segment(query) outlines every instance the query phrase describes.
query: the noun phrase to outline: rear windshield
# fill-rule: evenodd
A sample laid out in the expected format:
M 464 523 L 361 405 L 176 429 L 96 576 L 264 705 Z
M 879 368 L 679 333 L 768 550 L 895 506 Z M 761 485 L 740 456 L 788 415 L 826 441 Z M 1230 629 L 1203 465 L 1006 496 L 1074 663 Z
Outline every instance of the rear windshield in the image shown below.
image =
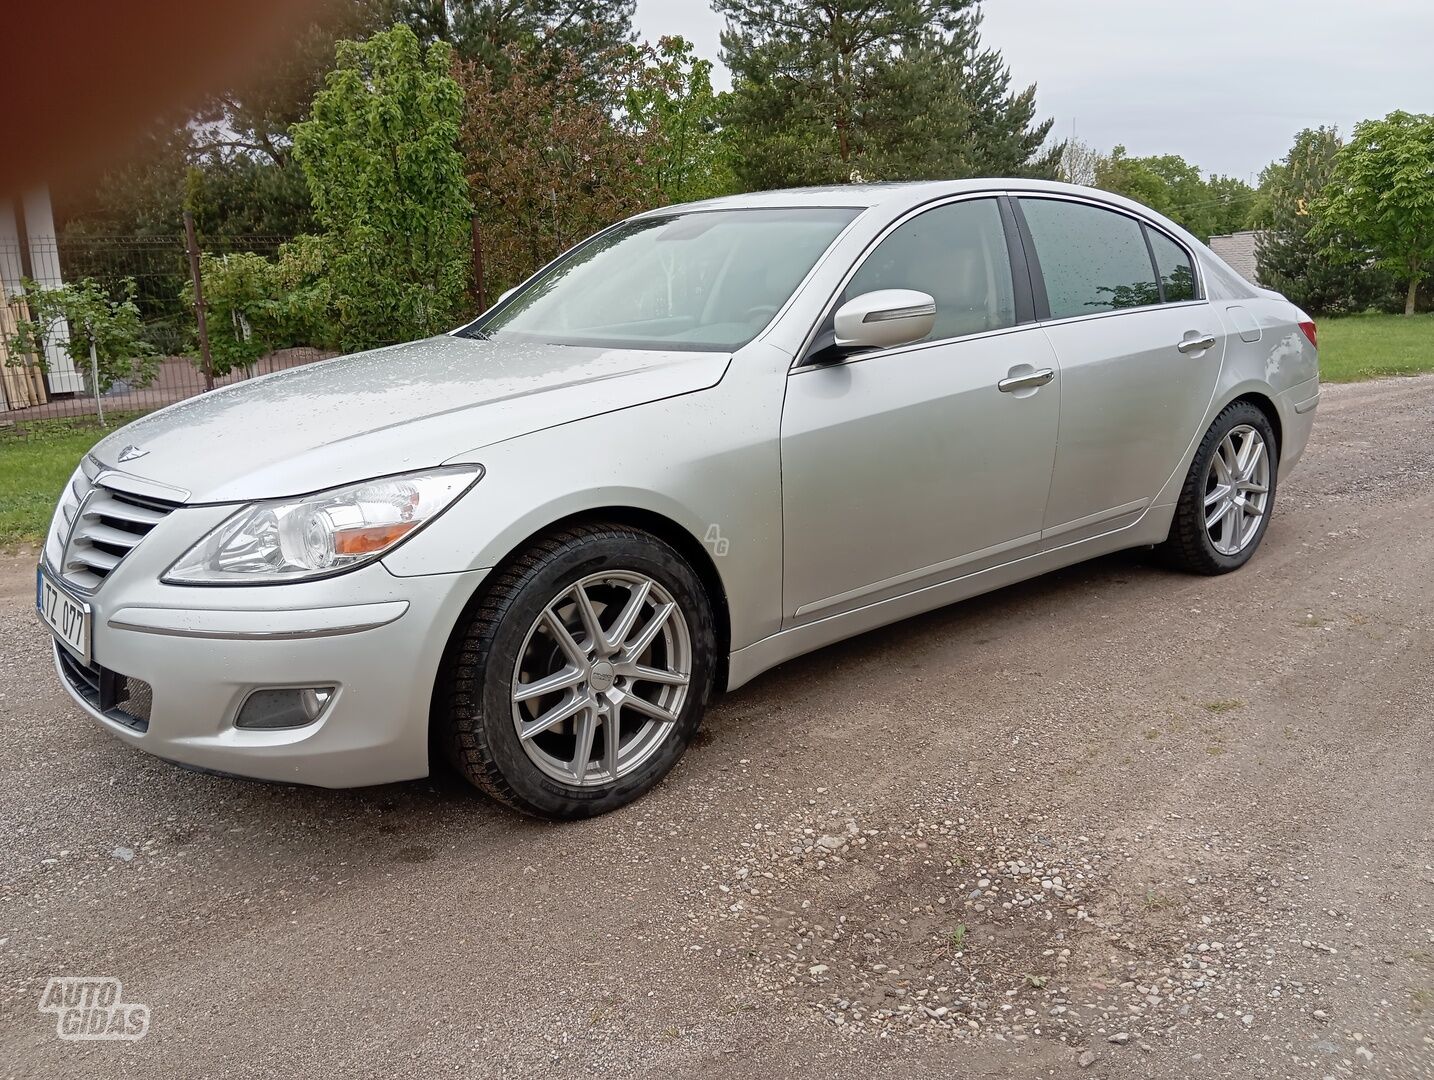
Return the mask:
M 602 347 L 729 351 L 744 345 L 762 331 L 846 225 L 860 212 L 858 208 L 778 208 L 699 211 L 643 218 L 624 223 L 578 246 L 492 311 L 459 332 L 468 336 Z

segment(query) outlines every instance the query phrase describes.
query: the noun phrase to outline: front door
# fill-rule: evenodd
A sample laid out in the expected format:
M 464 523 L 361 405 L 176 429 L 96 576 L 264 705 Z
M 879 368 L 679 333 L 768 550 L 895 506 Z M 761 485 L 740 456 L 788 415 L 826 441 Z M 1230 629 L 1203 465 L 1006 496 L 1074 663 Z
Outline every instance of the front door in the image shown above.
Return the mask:
M 909 287 L 936 298 L 937 323 L 926 341 L 796 369 L 789 378 L 782 423 L 782 474 L 784 530 L 784 609 L 787 626 L 810 622 L 954 578 L 1034 550 L 1038 546 L 1056 446 L 1061 380 L 1053 349 L 1038 325 L 1017 325 L 1012 268 L 996 200 L 968 199 L 928 209 L 900 224 L 870 253 L 835 303 L 878 289 Z M 1013 386 L 1008 380 L 1049 372 L 1043 385 Z

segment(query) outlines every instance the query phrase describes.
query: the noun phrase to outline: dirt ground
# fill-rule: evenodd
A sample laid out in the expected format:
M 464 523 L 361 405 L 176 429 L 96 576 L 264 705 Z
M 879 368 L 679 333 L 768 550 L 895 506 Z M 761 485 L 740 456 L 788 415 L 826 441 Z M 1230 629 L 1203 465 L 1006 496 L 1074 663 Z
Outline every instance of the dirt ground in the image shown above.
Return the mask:
M 32 613 L 32 555 L 0 562 L 0 1075 L 23 1077 L 601 1077 L 996 1078 L 1434 1077 L 1434 377 L 1327 388 L 1307 459 L 1283 489 L 1263 549 L 1241 573 L 1210 580 L 1166 573 L 1131 555 L 1101 560 L 877 632 L 788 664 L 716 704 L 695 750 L 648 800 L 598 821 L 542 825 L 494 808 L 447 778 L 345 793 L 270 786 L 189 773 L 123 748 L 83 719 L 58 690 Z M 62 1042 L 38 1003 L 50 975 L 114 976 L 152 1015 L 141 1042 Z

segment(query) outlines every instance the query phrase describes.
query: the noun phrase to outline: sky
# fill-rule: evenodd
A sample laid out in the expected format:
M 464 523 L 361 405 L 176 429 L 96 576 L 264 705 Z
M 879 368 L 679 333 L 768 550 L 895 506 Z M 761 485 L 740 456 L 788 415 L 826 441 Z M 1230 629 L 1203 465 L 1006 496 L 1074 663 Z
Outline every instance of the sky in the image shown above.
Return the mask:
M 1037 83 L 1038 116 L 1056 119 L 1055 136 L 1074 136 L 1104 152 L 1121 142 L 1132 155 L 1177 153 L 1205 171 L 1255 181 L 1264 165 L 1284 156 L 1300 128 L 1334 123 L 1347 136 L 1358 120 L 1382 116 L 1396 108 L 1434 114 L 1434 0 L 1202 0 L 1197 4 L 1156 4 L 1148 0 L 986 0 L 983 40 L 1001 51 L 1018 87 Z M 637 0 L 638 35 L 653 40 L 664 34 L 680 34 L 694 42 L 699 53 L 717 61 L 722 20 L 701 0 Z M 713 79 L 724 88 L 730 80 L 723 69 Z

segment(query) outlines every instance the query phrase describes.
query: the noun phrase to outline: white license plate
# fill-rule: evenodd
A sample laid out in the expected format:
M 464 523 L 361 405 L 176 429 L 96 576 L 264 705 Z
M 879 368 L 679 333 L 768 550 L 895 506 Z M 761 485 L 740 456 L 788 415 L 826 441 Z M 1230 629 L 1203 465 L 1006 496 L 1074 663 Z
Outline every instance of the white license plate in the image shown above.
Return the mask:
M 36 603 L 40 618 L 58 639 L 88 665 L 90 661 L 91 615 L 89 606 L 77 600 L 49 580 L 41 569 L 37 569 Z

